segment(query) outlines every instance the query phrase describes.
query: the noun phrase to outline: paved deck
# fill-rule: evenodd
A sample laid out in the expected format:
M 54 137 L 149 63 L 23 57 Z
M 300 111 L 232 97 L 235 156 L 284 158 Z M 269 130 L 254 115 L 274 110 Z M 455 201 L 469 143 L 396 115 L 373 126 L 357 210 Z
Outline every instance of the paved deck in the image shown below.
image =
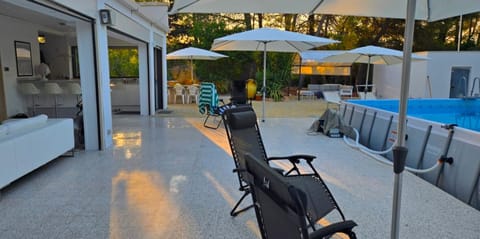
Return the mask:
M 223 129 L 212 130 L 202 127 L 202 118 L 149 117 L 130 115 L 119 115 L 114 117 L 114 147 L 101 152 L 78 152 L 74 158 L 60 158 L 32 173 L 3 189 L 0 201 L 0 238 L 203 238 L 259 238 L 254 212 L 250 210 L 233 219 L 229 215 L 230 208 L 240 196 L 236 177 L 231 171 L 234 166 Z M 305 152 L 316 156 L 315 165 L 322 175 L 342 208 L 347 218 L 355 220 L 359 225 L 355 230 L 359 238 L 389 238 L 392 197 L 393 174 L 389 167 L 379 164 L 343 144 L 342 140 L 329 138 L 322 135 L 311 136 L 304 133 L 315 118 L 309 117 L 295 118 L 269 118 L 260 125 L 269 156 Z M 401 217 L 400 238 L 480 238 L 480 212 L 470 207 L 415 176 L 405 172 Z

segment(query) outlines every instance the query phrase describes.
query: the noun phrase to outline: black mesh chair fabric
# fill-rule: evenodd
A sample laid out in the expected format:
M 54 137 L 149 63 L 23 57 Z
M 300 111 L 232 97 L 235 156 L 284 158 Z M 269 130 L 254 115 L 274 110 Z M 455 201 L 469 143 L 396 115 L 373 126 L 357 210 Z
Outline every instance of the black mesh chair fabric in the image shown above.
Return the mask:
M 319 229 L 310 233 L 306 218 L 308 217 L 309 211 L 308 207 L 314 207 L 320 212 L 327 213 L 335 207 L 330 199 L 329 191 L 324 189 L 325 185 L 312 176 L 296 176 L 290 177 L 281 175 L 270 167 L 265 162 L 247 153 L 245 156 L 245 178 L 251 189 L 258 223 L 262 234 L 262 238 L 287 238 L 291 239 L 300 238 L 330 238 L 333 234 L 342 233 L 352 238 L 356 238 L 355 234 L 352 230 L 357 224 L 352 221 L 341 221 Z M 316 197 L 312 198 L 312 193 L 323 195 L 323 199 Z M 307 205 L 313 200 L 316 202 L 311 205 Z
M 235 216 L 239 213 L 244 211 L 244 209 L 238 210 L 237 209 L 242 201 L 250 192 L 249 186 L 245 182 L 243 171 L 238 169 L 245 169 L 245 154 L 248 153 L 262 160 L 267 164 L 272 161 L 286 161 L 288 164 L 282 164 L 285 168 L 274 168 L 275 171 L 281 175 L 287 175 L 292 177 L 287 180 L 295 181 L 298 175 L 307 176 L 316 176 L 309 181 L 304 180 L 303 183 L 306 186 L 299 186 L 307 189 L 310 184 L 315 183 L 314 179 L 323 183 L 315 169 L 311 163 L 315 157 L 310 155 L 295 155 L 276 157 L 268 157 L 262 140 L 259 127 L 257 123 L 257 117 L 251 106 L 247 105 L 243 105 L 236 108 L 226 110 L 222 116 L 225 126 L 226 131 L 236 168 L 236 170 L 240 186 L 239 190 L 244 192 L 244 194 L 231 211 L 231 215 Z M 333 201 L 333 204 L 336 204 L 333 198 L 322 199 L 317 198 L 315 203 L 313 199 L 308 202 L 310 216 L 313 222 L 325 215 L 324 208 L 320 210 L 314 206 L 316 202 L 320 203 L 325 200 Z M 310 170 L 305 170 L 301 173 L 298 166 L 302 163 L 308 165 Z M 317 190 L 318 187 L 306 190 L 306 191 Z M 320 189 L 329 191 L 325 187 Z M 328 209 L 327 213 L 334 209 Z M 284 165 L 291 165 L 289 167 Z M 311 195 L 315 194 L 313 191 Z M 339 209 L 340 214 L 343 215 Z

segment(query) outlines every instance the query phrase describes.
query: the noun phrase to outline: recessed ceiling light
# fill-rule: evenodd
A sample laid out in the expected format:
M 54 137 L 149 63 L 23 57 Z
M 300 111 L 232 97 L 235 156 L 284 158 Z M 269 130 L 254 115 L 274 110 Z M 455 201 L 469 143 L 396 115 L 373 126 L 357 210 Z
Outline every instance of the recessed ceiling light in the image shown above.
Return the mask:
M 38 35 L 37 39 L 40 44 L 45 44 L 46 43 L 46 39 L 45 35 L 41 34 L 39 35 Z

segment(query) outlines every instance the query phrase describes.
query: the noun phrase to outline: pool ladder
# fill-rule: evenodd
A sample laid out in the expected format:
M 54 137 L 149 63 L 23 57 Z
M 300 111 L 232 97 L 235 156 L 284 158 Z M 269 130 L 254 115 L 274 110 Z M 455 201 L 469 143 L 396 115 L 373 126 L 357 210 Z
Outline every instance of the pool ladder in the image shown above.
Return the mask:
M 472 88 L 471 89 L 470 93 L 470 97 L 480 97 L 480 77 L 475 77 L 473 80 Z M 474 93 L 476 94 L 472 93 L 474 92 L 475 85 L 478 79 L 479 83 L 478 81 L 478 93 Z

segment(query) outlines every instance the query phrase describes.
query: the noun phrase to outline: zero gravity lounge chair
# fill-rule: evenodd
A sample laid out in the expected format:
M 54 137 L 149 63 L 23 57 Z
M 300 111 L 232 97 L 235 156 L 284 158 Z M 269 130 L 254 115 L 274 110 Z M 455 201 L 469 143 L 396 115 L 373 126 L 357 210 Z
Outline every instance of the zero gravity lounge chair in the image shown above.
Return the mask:
M 267 165 L 264 161 L 253 156 L 247 153 L 245 156 L 245 177 L 247 182 L 250 186 L 258 224 L 263 239 L 275 239 L 279 238 L 298 239 L 312 238 L 310 239 L 328 238 L 337 234 L 342 234 L 347 236 L 352 239 L 356 238 L 355 234 L 352 230 L 357 224 L 352 221 L 343 219 L 340 221 L 318 229 L 311 223 L 311 209 L 319 213 L 327 214 L 337 206 L 328 190 L 321 179 L 316 176 L 299 175 L 295 176 L 283 176 Z M 314 192 L 314 198 L 311 197 Z
M 281 157 L 267 157 L 257 122 L 256 114 L 250 106 L 246 105 L 226 110 L 222 116 L 224 122 L 236 169 L 233 171 L 237 173 L 240 186 L 239 190 L 245 192 L 230 213 L 233 217 L 253 206 L 250 206 L 237 210 L 243 199 L 253 192 L 253 182 L 246 163 L 248 158 L 253 158 L 273 172 L 284 180 L 293 185 L 303 193 L 305 194 L 305 200 L 302 204 L 305 210 L 305 216 L 303 220 L 308 219 L 308 224 L 313 230 L 317 229 L 316 222 L 332 212 L 336 211 L 341 218 L 341 222 L 321 229 L 322 233 L 326 233 L 332 230 L 336 231 L 343 230 L 353 235 L 351 238 L 355 238 L 350 229 L 357 225 L 351 221 L 346 221 L 344 215 L 324 182 L 312 164 L 316 156 L 306 155 L 296 155 Z M 266 218 L 260 218 L 267 213 L 259 214 L 261 210 L 257 208 L 260 204 L 255 195 L 252 194 L 258 221 L 262 231 L 263 238 L 291 238 L 283 236 L 266 236 L 267 232 L 262 228 L 267 226 Z M 272 162 L 277 162 L 284 161 L 288 167 L 284 168 L 276 168 L 269 165 Z M 279 224 L 273 222 L 274 227 L 283 227 Z
M 224 123 L 236 169 L 233 171 L 237 173 L 240 187 L 239 190 L 245 193 L 242 196 L 231 211 L 231 216 L 235 216 L 244 211 L 252 207 L 251 205 L 242 209 L 237 209 L 242 202 L 250 193 L 250 189 L 248 185 L 245 181 L 243 173 L 237 170 L 245 167 L 244 162 L 245 153 L 249 153 L 268 162 L 275 161 L 286 162 L 289 168 L 283 169 L 277 168 L 276 171 L 284 175 L 300 174 L 300 170 L 297 166 L 301 160 L 309 166 L 310 166 L 310 170 L 305 170 L 317 174 L 311 163 L 315 157 L 310 155 L 296 155 L 277 157 L 267 157 L 264 145 L 261 136 L 257 122 L 257 117 L 251 106 L 247 105 L 242 105 L 226 110 L 222 116 Z

